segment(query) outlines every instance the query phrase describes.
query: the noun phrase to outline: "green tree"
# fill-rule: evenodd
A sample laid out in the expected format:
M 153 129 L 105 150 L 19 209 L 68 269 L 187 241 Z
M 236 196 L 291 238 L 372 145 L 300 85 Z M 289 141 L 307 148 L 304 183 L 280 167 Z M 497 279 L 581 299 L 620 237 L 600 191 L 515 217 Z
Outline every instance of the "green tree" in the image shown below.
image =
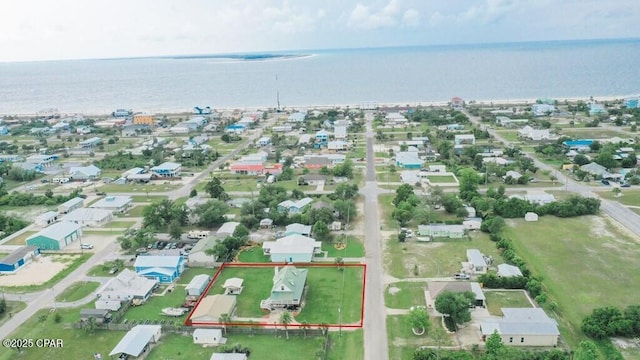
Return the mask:
M 393 204 L 397 206 L 402 202 L 406 201 L 412 196 L 414 196 L 414 189 L 411 185 L 407 184 L 403 184 L 397 188 L 395 194 L 396 192 L 396 195 L 392 202 Z
M 227 324 L 229 324 L 230 323 L 232 319 L 230 315 L 228 313 L 224 313 L 219 316 L 219 322 L 223 324 L 223 328 L 225 336 L 227 335 Z
M 173 220 L 169 225 L 168 229 L 169 235 L 172 240 L 177 241 L 181 239 L 183 231 L 181 224 L 176 220 Z
M 611 169 L 617 167 L 617 163 L 613 156 L 613 153 L 609 151 L 601 151 L 596 157 L 594 161 L 598 164 L 606 168 L 607 169 Z
M 414 206 L 407 201 L 404 201 L 399 204 L 393 212 L 392 217 L 402 226 L 406 225 L 412 218 L 413 214 Z
M 329 242 L 333 239 L 332 238 L 331 231 L 326 223 L 322 221 L 319 221 L 314 224 L 312 231 L 313 230 L 314 237 L 320 241 Z
M 288 326 L 292 321 L 293 323 L 293 318 L 291 314 L 287 311 L 285 309 L 280 315 L 279 321 L 284 327 L 287 341 L 289 338 L 288 330 Z
M 469 308 L 475 303 L 475 297 L 474 293 L 469 291 L 461 293 L 456 293 L 449 291 L 444 291 L 436 297 L 435 306 L 437 311 L 450 317 L 455 324 L 461 324 L 471 320 L 471 316 Z
M 460 189 L 459 191 L 461 199 L 469 201 L 473 198 L 478 195 L 478 184 L 481 182 L 481 178 L 474 169 L 467 168 L 460 171 L 459 177 Z
M 94 317 L 90 317 L 83 323 L 82 328 L 87 334 L 92 335 L 94 334 L 98 327 L 98 325 Z
M 224 201 L 228 200 L 229 197 L 222 185 L 221 181 L 217 176 L 208 181 L 205 186 L 205 190 L 212 198 L 217 199 Z
M 227 220 L 223 217 L 229 211 L 229 206 L 225 203 L 219 200 L 209 200 L 204 204 L 198 205 L 192 212 L 199 216 L 198 225 L 207 228 L 212 228 L 222 224 Z
M 576 360 L 599 360 L 598 351 L 596 346 L 592 341 L 584 340 L 579 343 L 579 348 L 575 351 L 573 359 Z
M 428 314 L 425 308 L 417 306 L 411 309 L 409 313 L 409 323 L 412 329 L 412 332 L 416 335 L 423 335 L 428 332 L 429 328 L 431 324 Z
M 499 355 L 505 347 L 503 343 L 502 344 L 502 339 L 499 333 L 495 329 L 494 332 L 487 338 L 486 343 L 486 354 L 492 358 L 497 360 Z
M 198 194 L 197 190 L 194 187 L 190 192 L 189 197 L 192 198 L 197 196 Z
M 45 196 L 50 199 L 53 198 L 54 195 L 52 190 L 51 189 L 47 189 L 45 193 Z

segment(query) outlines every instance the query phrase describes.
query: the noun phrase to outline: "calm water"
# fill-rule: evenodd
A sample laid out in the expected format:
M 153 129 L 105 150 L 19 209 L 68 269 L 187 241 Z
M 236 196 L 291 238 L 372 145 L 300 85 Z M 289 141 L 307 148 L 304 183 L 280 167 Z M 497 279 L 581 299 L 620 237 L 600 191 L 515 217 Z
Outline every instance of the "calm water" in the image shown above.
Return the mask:
M 313 104 L 358 104 L 364 101 L 387 103 L 445 101 L 456 95 L 468 100 L 551 97 L 555 98 L 624 95 L 640 92 L 640 40 L 614 40 L 610 41 L 595 41 L 418 47 L 311 51 L 299 53 L 314 56 L 283 60 L 245 61 L 210 58 L 156 58 L 17 63 L 0 63 L 0 114 L 31 113 L 48 108 L 57 108 L 62 112 L 110 112 L 117 108 L 132 108 L 136 111 L 154 112 L 190 109 L 194 106 L 231 107 L 275 107 L 277 90 L 283 107 Z

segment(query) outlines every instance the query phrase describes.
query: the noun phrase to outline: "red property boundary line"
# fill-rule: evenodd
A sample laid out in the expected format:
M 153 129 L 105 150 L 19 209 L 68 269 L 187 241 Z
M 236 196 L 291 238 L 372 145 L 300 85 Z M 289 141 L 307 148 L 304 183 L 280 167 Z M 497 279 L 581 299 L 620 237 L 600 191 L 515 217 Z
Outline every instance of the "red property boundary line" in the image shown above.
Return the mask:
M 331 263 L 223 263 L 216 272 L 211 280 L 191 311 L 190 311 L 184 324 L 186 326 L 245 326 L 268 327 L 284 327 L 283 324 L 275 323 L 227 322 L 216 322 L 190 321 L 195 310 L 200 304 L 200 303 L 209 292 L 214 283 L 225 268 L 230 267 L 242 267 L 271 268 L 277 266 L 293 265 L 297 267 L 333 267 L 338 268 L 343 267 L 358 267 L 363 269 L 363 277 L 361 303 L 361 314 L 359 324 L 290 324 L 286 327 L 300 327 L 307 326 L 311 328 L 362 328 L 364 321 L 364 312 L 367 265 L 358 263 L 346 263 L 339 265 Z

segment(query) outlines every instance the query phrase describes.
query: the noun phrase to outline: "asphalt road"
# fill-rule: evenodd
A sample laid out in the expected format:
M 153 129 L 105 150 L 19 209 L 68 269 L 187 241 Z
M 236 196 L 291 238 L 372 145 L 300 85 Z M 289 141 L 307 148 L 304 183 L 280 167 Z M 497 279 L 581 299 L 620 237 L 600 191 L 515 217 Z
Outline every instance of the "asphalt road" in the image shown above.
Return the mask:
M 378 208 L 378 191 L 375 168 L 373 145 L 372 117 L 367 117 L 367 152 L 366 185 L 361 191 L 365 197 L 365 242 L 367 271 L 365 292 L 364 327 L 364 358 L 368 360 L 388 360 L 388 345 L 385 314 L 382 257 L 382 246 L 381 241 Z
M 640 236 L 640 216 L 631 210 L 617 202 L 601 199 L 601 211 L 617 221 L 637 236 Z M 530 156 L 534 161 L 535 166 L 541 169 L 550 171 L 555 174 L 559 181 L 565 183 L 565 190 L 579 194 L 586 197 L 599 198 L 597 194 L 592 191 L 593 187 L 584 185 L 571 179 L 556 168 L 541 162 L 537 158 Z M 487 129 L 491 136 L 500 141 L 505 145 L 509 145 L 512 143 L 492 129 Z M 472 115 L 465 111 L 471 122 L 481 127 L 485 127 L 480 122 L 479 118 Z

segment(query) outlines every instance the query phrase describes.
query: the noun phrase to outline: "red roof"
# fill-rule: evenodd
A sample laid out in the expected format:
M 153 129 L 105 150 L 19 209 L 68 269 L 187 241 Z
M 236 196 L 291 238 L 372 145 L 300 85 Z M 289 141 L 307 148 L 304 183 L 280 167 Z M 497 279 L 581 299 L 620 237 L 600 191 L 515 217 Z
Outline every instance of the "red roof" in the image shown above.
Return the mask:
M 452 100 L 452 102 L 461 102 L 463 99 L 459 97 L 453 97 Z
M 236 163 L 231 165 L 231 170 L 234 171 L 262 171 L 265 167 L 261 164 L 250 164 Z

